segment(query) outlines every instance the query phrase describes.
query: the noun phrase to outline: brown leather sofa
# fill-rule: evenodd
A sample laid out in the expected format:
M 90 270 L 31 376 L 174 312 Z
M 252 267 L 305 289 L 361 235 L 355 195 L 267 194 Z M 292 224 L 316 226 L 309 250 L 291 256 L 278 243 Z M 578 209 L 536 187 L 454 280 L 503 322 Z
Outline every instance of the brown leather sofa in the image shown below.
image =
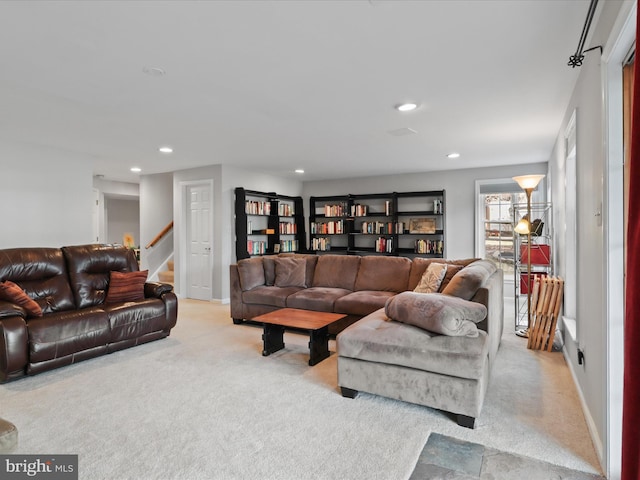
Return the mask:
M 11 302 L 0 300 L 0 383 L 35 374 L 168 336 L 177 322 L 177 299 L 171 285 L 151 282 L 144 283 L 144 300 L 105 304 L 111 272 L 132 272 L 140 270 L 133 251 L 122 247 L 106 245 L 82 245 L 57 248 L 20 248 L 0 250 L 0 281 L 8 280 L 20 286 L 42 309 L 43 317 L 30 317 L 25 309 Z

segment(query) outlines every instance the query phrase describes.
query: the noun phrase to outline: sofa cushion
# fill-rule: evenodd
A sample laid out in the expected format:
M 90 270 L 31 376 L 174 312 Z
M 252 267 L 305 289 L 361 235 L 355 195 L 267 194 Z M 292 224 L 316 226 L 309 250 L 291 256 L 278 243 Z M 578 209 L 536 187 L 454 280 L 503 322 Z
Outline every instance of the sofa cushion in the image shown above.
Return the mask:
M 411 260 L 405 257 L 365 256 L 361 258 L 354 287 L 355 291 L 367 290 L 376 291 L 403 292 L 406 288 L 411 267 Z
M 311 310 L 315 311 L 334 312 L 334 305 L 336 300 L 352 292 L 344 288 L 322 287 L 310 287 L 312 288 L 302 289 L 286 298 L 286 307 Z
M 148 270 L 133 272 L 110 272 L 110 278 L 105 303 L 109 304 L 127 302 L 136 302 L 144 299 L 144 290 L 145 284 L 148 274 Z
M 336 313 L 342 313 L 352 315 L 365 316 L 385 306 L 387 300 L 396 294 L 395 292 L 362 290 L 354 292 L 339 298 L 335 301 L 334 309 Z
M 42 310 L 38 303 L 29 297 L 21 287 L 13 282 L 7 280 L 0 283 L 0 299 L 13 303 L 23 308 L 30 317 L 41 317 L 43 314 Z
M 284 257 L 275 259 L 275 286 L 282 287 L 306 287 L 306 259 L 298 257 Z
M 52 313 L 41 318 L 28 320 L 29 349 L 30 347 L 29 363 L 36 363 L 68 356 L 97 347 L 105 346 L 111 341 L 111 335 L 108 315 L 101 309 L 96 307 L 86 309 Z
M 265 256 L 261 258 L 263 262 L 264 274 L 265 280 L 264 285 L 269 286 L 273 286 L 275 283 L 275 277 L 276 275 L 275 270 L 276 266 L 275 261 L 278 257 L 270 256 Z
M 265 273 L 263 265 L 263 259 L 260 257 L 253 257 L 255 258 L 242 259 L 237 262 L 240 284 L 243 291 L 248 291 L 258 286 L 265 285 Z
M 360 260 L 360 256 L 341 255 L 327 254 L 319 257 L 317 261 L 312 286 L 315 287 L 325 287 L 349 290 L 353 291 Z
M 287 307 L 287 298 L 291 295 L 301 290 L 301 287 L 287 287 L 265 286 L 260 286 L 242 293 L 242 299 L 244 304 L 269 305 L 279 307 Z
M 420 281 L 413 291 L 419 293 L 432 293 L 437 292 L 447 272 L 447 264 L 432 262 L 425 271 Z
M 452 336 L 478 337 L 478 330 L 475 324 L 485 318 L 488 312 L 484 305 L 459 298 L 436 293 L 423 294 L 412 292 L 403 292 L 390 299 L 385 305 L 385 313 L 390 319 L 416 326 L 432 332 Z
M 168 327 L 164 302 L 159 299 L 148 299 L 134 303 L 123 303 L 107 305 L 103 309 L 108 315 L 111 332 L 111 343 L 129 339 L 134 339 L 149 333 L 161 331 Z
M 487 260 L 479 260 L 467 266 L 455 274 L 445 289 L 441 290 L 443 294 L 450 295 L 464 299 L 469 300 L 473 297 L 484 282 L 488 278 L 496 271 L 497 267 L 491 262 Z
M 438 292 L 442 292 L 446 287 L 454 276 L 464 267 L 463 265 L 447 264 L 447 266 L 445 275 L 439 287 Z
M 452 265 L 460 265 L 465 266 L 479 259 L 473 258 L 457 260 L 451 260 L 439 259 L 416 257 L 412 261 L 409 277 L 409 282 L 406 290 L 412 290 L 416 287 L 430 263 L 436 262 L 437 263 L 444 263 Z
M 336 341 L 339 356 L 374 362 L 407 367 L 461 378 L 478 379 L 482 378 L 488 357 L 489 342 L 486 332 L 480 332 L 475 338 L 438 335 L 414 326 L 390 320 L 385 313 L 383 308 L 365 317 L 338 334 Z

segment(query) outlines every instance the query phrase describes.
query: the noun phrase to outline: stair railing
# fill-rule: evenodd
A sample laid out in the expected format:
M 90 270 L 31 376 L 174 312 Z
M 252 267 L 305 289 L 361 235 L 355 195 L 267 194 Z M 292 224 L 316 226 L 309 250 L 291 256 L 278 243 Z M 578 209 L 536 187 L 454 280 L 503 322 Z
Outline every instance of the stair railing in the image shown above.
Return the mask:
M 154 238 L 154 239 L 145 246 L 145 249 L 148 249 L 154 246 L 168 233 L 173 229 L 173 221 L 172 221 L 164 227 Z

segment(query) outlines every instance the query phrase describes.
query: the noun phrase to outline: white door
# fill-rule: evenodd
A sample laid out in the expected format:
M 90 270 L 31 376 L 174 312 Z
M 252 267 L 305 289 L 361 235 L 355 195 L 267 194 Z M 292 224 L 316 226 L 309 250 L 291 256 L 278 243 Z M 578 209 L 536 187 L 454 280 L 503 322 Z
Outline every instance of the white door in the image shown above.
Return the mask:
M 187 279 L 187 297 L 202 300 L 212 300 L 212 233 L 211 229 L 213 212 L 210 185 L 204 184 L 187 187 L 188 212 L 187 219 L 187 244 L 188 248 L 187 255 L 188 260 Z

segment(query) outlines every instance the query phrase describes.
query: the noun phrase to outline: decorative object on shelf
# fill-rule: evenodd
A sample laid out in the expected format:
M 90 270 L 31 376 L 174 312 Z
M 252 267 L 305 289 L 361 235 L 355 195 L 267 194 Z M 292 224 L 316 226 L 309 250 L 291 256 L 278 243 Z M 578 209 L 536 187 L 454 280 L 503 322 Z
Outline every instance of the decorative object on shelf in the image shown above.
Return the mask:
M 409 232 L 412 234 L 432 234 L 436 232 L 436 223 L 435 219 L 429 218 L 417 218 L 410 220 L 410 225 Z
M 531 196 L 533 191 L 538 185 L 545 175 L 526 175 L 513 177 L 513 180 L 517 182 L 520 187 L 525 191 L 527 200 L 527 208 L 526 223 L 519 222 L 516 228 L 520 227 L 519 233 L 526 230 L 527 238 L 527 286 L 531 286 L 531 236 L 532 226 L 529 219 L 531 218 Z M 527 326 L 526 330 L 520 330 L 516 333 L 520 336 L 527 338 L 531 327 L 531 320 L 532 314 L 531 310 L 532 288 L 527 288 Z

